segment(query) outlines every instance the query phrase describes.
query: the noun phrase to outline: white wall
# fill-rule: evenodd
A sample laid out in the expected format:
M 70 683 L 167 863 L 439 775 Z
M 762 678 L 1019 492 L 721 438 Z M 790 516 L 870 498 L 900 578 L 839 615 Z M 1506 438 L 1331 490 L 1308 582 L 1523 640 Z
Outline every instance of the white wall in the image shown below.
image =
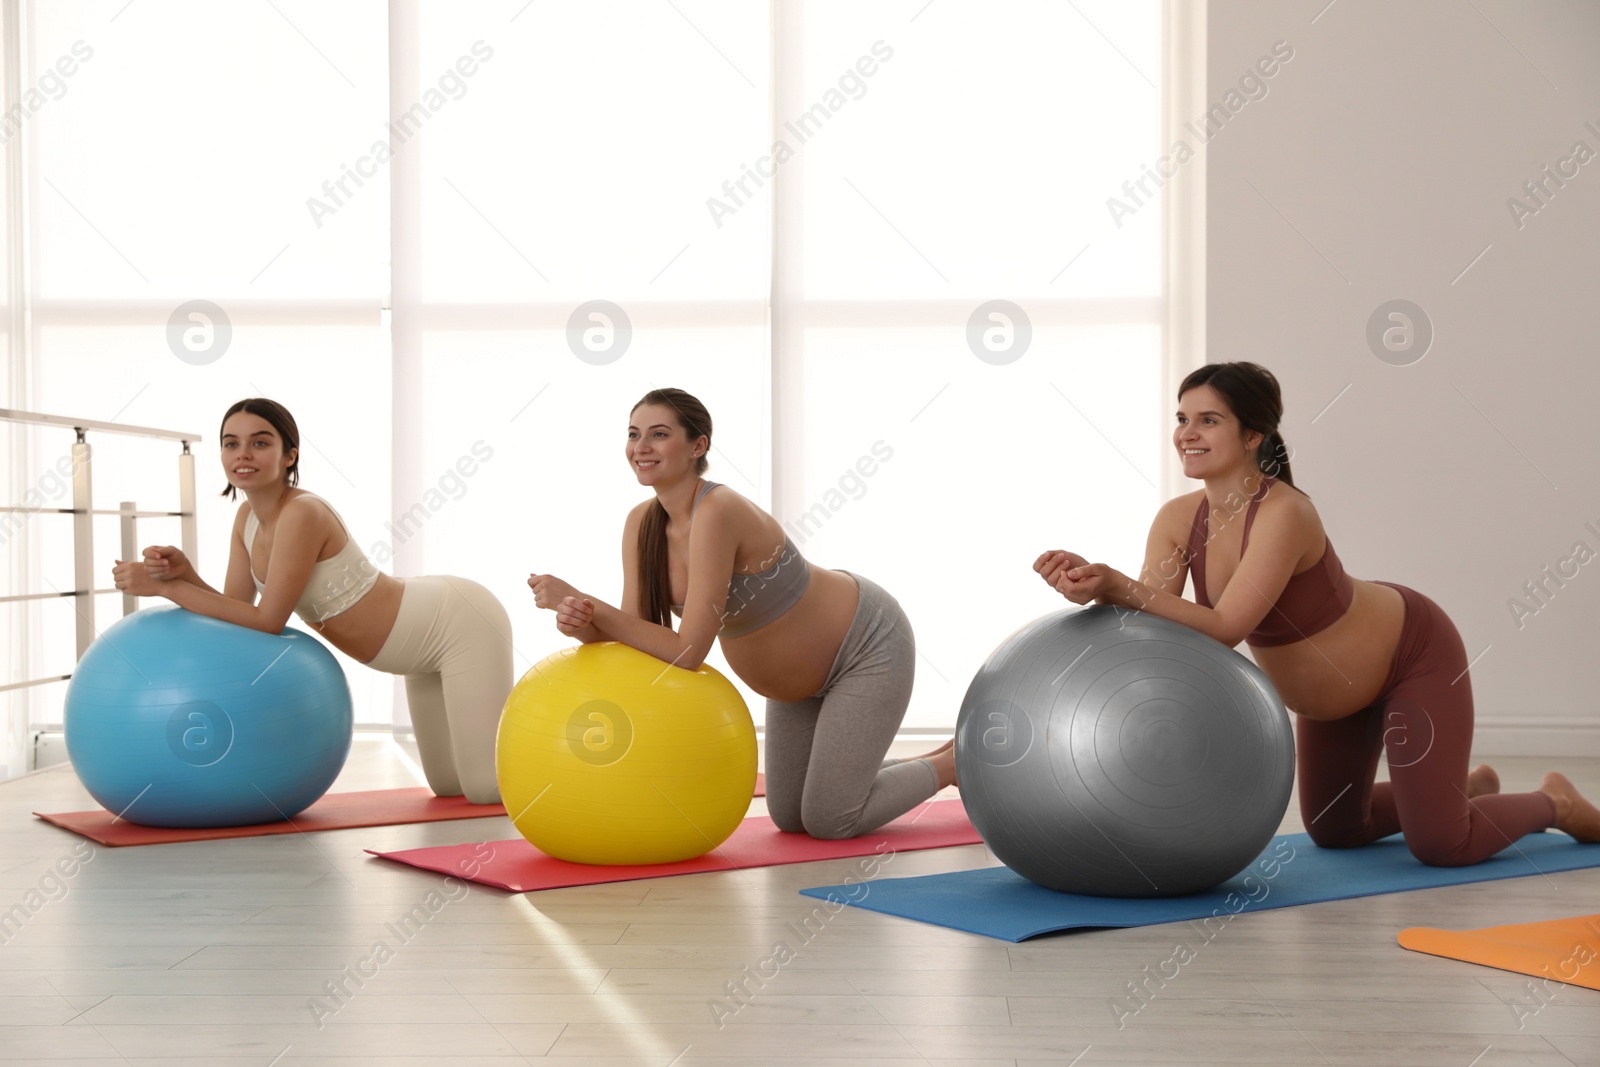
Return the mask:
M 1595 466 L 1599 375 L 1594 321 L 1600 266 L 1600 5 L 1582 0 L 1339 0 L 1210 0 L 1206 52 L 1209 99 L 1216 104 L 1275 42 L 1288 41 L 1294 55 L 1205 147 L 1208 359 L 1260 361 L 1283 381 L 1295 480 L 1311 494 L 1350 574 L 1411 585 L 1439 602 L 1461 630 L 1473 668 L 1480 753 L 1599 756 L 1600 562 L 1566 564 L 1568 578 L 1537 603 L 1523 589 L 1566 557 L 1600 551 L 1600 473 Z M 1379 360 L 1365 340 L 1369 315 L 1393 298 L 1411 300 L 1432 320 L 1435 337 L 1424 358 L 1403 367 Z M 1586 162 L 1539 207 L 1521 187 L 1573 153 L 1579 141 Z M 1539 210 L 1517 221 L 1507 204 L 1514 196 Z M 1519 596 L 1533 613 L 1517 619 L 1511 606 Z

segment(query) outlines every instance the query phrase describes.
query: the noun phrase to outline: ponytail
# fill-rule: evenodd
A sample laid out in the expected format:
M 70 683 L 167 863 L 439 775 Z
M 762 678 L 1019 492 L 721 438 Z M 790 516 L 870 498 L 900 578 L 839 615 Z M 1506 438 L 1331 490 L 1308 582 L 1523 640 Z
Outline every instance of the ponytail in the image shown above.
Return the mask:
M 647 510 L 640 527 L 637 550 L 641 618 L 656 625 L 672 628 L 671 599 L 667 529 L 669 517 L 658 497 Z M 709 449 L 713 429 L 710 413 L 697 398 L 678 388 L 660 388 L 651 390 L 635 404 L 633 410 L 647 404 L 669 406 L 691 444 L 703 435 L 707 440 Z M 710 465 L 703 452 L 695 461 L 696 475 L 704 474 Z
M 1294 487 L 1290 466 L 1290 453 L 1282 435 L 1276 429 L 1267 433 L 1257 448 L 1257 466 L 1267 476 L 1277 478 Z
M 670 628 L 672 624 L 670 611 L 671 595 L 668 563 L 667 512 L 658 498 L 647 510 L 642 522 L 638 538 L 637 554 L 641 616 L 645 621 Z

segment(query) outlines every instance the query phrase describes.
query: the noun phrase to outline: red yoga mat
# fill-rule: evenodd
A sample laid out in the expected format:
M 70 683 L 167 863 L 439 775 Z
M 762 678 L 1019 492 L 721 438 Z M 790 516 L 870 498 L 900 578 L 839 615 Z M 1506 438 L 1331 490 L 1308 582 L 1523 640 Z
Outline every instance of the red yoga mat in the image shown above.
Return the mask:
M 768 816 L 747 818 L 727 841 L 707 855 L 675 863 L 633 866 L 598 866 L 568 862 L 543 855 L 523 838 L 391 852 L 368 851 L 373 856 L 515 892 L 624 881 L 710 871 L 720 871 L 974 844 L 981 842 L 959 800 L 927 802 L 878 830 L 850 840 L 834 841 L 778 831 Z
M 498 816 L 507 814 L 502 804 L 473 805 L 461 797 L 437 798 L 425 787 L 409 788 L 327 794 L 291 820 L 237 827 L 201 828 L 161 828 L 144 826 L 116 818 L 111 812 L 102 809 L 67 813 L 33 813 L 48 822 L 110 847 L 234 838 Z M 765 775 L 757 774 L 754 797 L 765 797 Z
M 128 822 L 103 809 L 59 814 L 33 813 L 52 824 L 80 834 L 109 847 L 224 839 L 363 827 L 500 816 L 507 814 L 502 804 L 474 805 L 462 797 L 439 798 L 425 787 L 327 794 L 290 820 L 246 826 L 206 828 L 156 828 Z

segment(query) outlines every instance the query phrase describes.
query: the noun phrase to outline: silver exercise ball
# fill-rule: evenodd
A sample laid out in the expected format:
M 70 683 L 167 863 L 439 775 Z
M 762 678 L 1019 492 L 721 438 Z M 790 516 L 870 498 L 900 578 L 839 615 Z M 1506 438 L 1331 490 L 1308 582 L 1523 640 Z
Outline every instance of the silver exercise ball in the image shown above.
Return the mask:
M 1035 883 L 1063 892 L 1114 897 L 1164 897 L 1200 892 L 1229 879 L 1255 860 L 1277 832 L 1287 807 L 1294 775 L 1294 744 L 1287 713 L 1270 680 L 1246 658 L 1196 630 L 1147 613 L 1095 605 L 1045 616 L 1018 630 L 995 651 L 971 682 L 959 714 L 955 754 L 961 794 L 973 824 L 998 860 Z

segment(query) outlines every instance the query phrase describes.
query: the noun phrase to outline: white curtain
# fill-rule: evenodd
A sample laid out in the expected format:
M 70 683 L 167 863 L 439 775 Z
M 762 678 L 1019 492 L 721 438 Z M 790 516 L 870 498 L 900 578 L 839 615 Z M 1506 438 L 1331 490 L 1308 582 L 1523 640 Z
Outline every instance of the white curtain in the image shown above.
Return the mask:
M 216 498 L 215 426 L 228 402 L 257 393 L 285 401 L 305 433 L 304 484 L 336 503 L 369 553 L 397 574 L 460 573 L 488 585 L 512 612 L 521 669 L 566 643 L 523 585 L 529 572 L 550 571 L 605 599 L 619 596 L 621 521 L 642 493 L 622 459 L 628 409 L 648 389 L 672 384 L 699 395 L 716 419 L 711 476 L 773 511 L 814 563 L 871 576 L 906 606 L 922 649 L 908 727 L 950 727 L 971 673 L 1010 630 L 1063 604 L 1028 569 L 1038 551 L 1059 546 L 1135 568 L 1158 491 L 1170 403 L 1161 395 L 1161 204 L 1153 188 L 1119 219 L 1107 208 L 1160 154 L 1161 23 L 1157 2 L 1014 0 L 994 4 L 707 0 L 507 3 L 47 4 L 21 3 L 23 90 L 69 60 L 20 127 L 22 172 L 7 182 L 26 220 L 28 334 L 7 348 L 11 406 L 200 432 L 202 569 L 220 583 L 232 508 Z M 170 447 L 97 440 L 97 507 L 175 493 Z M 226 353 L 201 366 L 168 346 L 168 319 L 194 299 L 220 306 L 233 332 Z M 11 583 L 20 592 L 70 581 L 70 558 L 55 519 L 38 515 Z M 70 669 L 71 625 L 38 606 L 27 609 L 33 672 Z M 351 666 L 362 721 L 390 721 L 390 681 Z M 8 489 L 45 469 L 71 436 L 40 433 Z M 59 696 L 34 692 L 32 722 L 59 722 Z M 97 541 L 109 563 L 116 529 L 105 526 Z M 153 522 L 140 540 L 175 540 Z

